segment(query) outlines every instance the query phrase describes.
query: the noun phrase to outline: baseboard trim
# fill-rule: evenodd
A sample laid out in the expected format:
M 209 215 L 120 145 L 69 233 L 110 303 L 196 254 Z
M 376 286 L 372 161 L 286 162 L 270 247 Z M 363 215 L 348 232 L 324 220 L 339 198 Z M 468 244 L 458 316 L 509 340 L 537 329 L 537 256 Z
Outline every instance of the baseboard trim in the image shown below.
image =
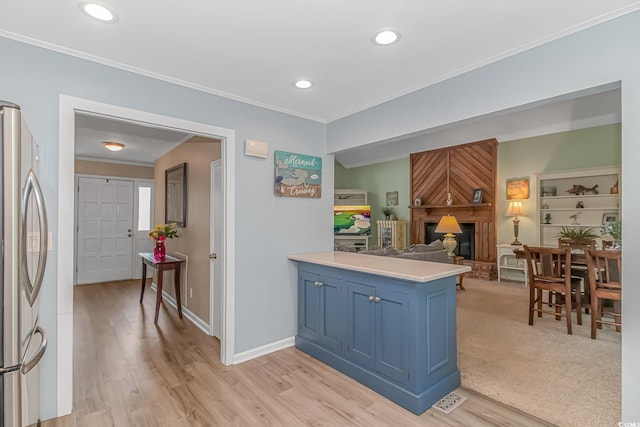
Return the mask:
M 197 327 L 203 331 L 206 335 L 210 336 L 209 329 L 210 331 L 209 324 L 200 318 L 194 313 L 187 308 L 183 306 L 182 307 L 183 316 L 193 323 Z M 163 299 L 177 310 L 177 303 L 174 297 L 163 290 L 162 295 Z M 157 286 L 156 282 L 151 284 L 151 289 L 157 292 Z
M 277 351 L 294 346 L 295 344 L 295 337 L 293 336 L 288 338 L 268 344 L 249 350 L 239 353 L 234 355 L 233 360 L 233 364 L 238 364 Z

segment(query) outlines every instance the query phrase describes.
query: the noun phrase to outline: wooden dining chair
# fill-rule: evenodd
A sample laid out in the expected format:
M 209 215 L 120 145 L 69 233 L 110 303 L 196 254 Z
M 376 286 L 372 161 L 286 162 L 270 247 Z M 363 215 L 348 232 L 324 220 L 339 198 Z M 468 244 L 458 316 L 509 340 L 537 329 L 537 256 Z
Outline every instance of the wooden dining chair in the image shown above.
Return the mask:
M 607 240 L 603 239 L 602 242 L 602 249 L 604 250 L 609 249 L 613 249 L 614 245 L 614 241 L 612 240 Z
M 622 288 L 621 275 L 622 271 L 621 266 L 622 252 L 615 250 L 589 250 L 587 253 L 587 264 L 589 277 L 591 305 L 591 338 L 596 340 L 597 329 L 601 329 L 603 324 L 608 324 L 616 326 L 616 330 L 621 331 L 621 313 L 619 308 L 616 313 L 616 307 L 621 307 Z M 603 311 L 603 300 L 610 300 L 614 301 L 614 310 L 611 314 L 614 319 L 611 321 L 602 319 Z
M 590 307 L 590 302 L 588 276 L 586 265 L 586 250 L 596 250 L 596 239 L 591 239 L 578 241 L 566 238 L 558 238 L 558 248 L 570 248 L 572 255 L 572 267 L 571 271 L 572 279 L 572 289 L 574 298 L 576 302 L 575 307 L 577 315 L 577 321 L 578 325 L 582 325 L 582 308 L 588 315 Z
M 530 298 L 529 303 L 529 325 L 533 325 L 534 312 L 538 312 L 538 317 L 542 317 L 542 313 L 552 314 L 556 316 L 556 320 L 560 320 L 562 315 L 566 316 L 567 333 L 572 335 L 571 322 L 572 301 L 571 272 L 571 251 L 567 248 L 532 247 L 523 245 L 527 262 Z M 545 310 L 542 303 L 543 291 L 550 293 L 549 301 L 556 311 Z M 563 315 L 562 311 L 563 306 L 565 310 Z

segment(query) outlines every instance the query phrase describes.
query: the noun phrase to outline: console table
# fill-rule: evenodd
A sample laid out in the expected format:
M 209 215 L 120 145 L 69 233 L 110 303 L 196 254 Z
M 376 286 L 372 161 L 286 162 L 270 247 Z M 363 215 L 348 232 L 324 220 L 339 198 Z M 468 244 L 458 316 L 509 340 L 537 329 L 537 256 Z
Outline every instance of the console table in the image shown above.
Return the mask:
M 416 414 L 420 414 L 460 385 L 460 375 L 457 364 L 456 321 L 456 275 L 471 271 L 468 266 L 384 257 L 344 252 L 323 252 L 319 253 L 289 255 L 290 259 L 298 262 L 298 332 L 295 338 L 295 346 Z
M 163 278 L 165 271 L 174 271 L 174 284 L 176 296 L 176 304 L 178 309 L 179 317 L 182 318 L 180 283 L 180 278 L 181 266 L 184 260 L 169 256 L 165 256 L 163 260 L 155 260 L 153 253 L 138 253 L 142 260 L 142 271 L 141 288 L 140 303 L 142 303 L 145 288 L 147 271 L 147 266 L 157 271 L 157 290 L 154 323 L 158 322 L 159 308 L 162 300 Z
M 514 270 L 523 272 L 524 276 L 524 284 L 528 284 L 528 273 L 525 260 L 517 257 L 514 250 L 523 248 L 520 246 L 516 246 L 509 244 L 497 244 L 497 262 L 498 282 L 500 282 L 502 277 L 501 270 Z

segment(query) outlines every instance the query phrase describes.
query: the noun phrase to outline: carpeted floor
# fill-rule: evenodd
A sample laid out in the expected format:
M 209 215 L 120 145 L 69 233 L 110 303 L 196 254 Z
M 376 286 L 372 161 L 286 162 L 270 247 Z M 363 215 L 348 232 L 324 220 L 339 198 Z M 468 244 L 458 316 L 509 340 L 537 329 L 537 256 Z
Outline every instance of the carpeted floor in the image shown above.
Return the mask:
M 573 312 L 573 335 L 566 334 L 566 320 L 557 321 L 551 316 L 535 317 L 533 326 L 528 325 L 528 288 L 516 283 L 501 283 L 464 278 L 465 291 L 457 291 L 458 335 L 458 362 L 462 378 L 462 385 L 504 403 L 561 426 L 615 426 L 621 419 L 621 336 L 612 326 L 604 325 L 596 340 L 590 339 L 590 316 L 583 316 L 583 325 L 577 325 Z

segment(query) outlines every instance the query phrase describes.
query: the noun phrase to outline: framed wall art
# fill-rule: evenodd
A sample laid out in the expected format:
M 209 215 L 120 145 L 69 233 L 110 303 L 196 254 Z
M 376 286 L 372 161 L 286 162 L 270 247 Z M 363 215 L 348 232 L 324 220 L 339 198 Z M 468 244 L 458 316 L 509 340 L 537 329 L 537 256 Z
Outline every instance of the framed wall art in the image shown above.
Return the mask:
M 398 191 L 393 191 L 391 192 L 386 192 L 386 205 L 389 206 L 397 206 L 398 204 Z
M 275 172 L 274 181 L 274 195 L 280 197 L 313 198 L 320 198 L 322 187 L 322 158 L 318 157 L 281 151 L 274 151 Z
M 182 163 L 169 169 L 165 170 L 165 221 L 168 223 L 175 223 L 180 227 L 186 227 L 187 211 L 187 163 Z
M 507 179 L 506 186 L 507 200 L 523 200 L 529 198 L 529 176 L 523 177 Z

